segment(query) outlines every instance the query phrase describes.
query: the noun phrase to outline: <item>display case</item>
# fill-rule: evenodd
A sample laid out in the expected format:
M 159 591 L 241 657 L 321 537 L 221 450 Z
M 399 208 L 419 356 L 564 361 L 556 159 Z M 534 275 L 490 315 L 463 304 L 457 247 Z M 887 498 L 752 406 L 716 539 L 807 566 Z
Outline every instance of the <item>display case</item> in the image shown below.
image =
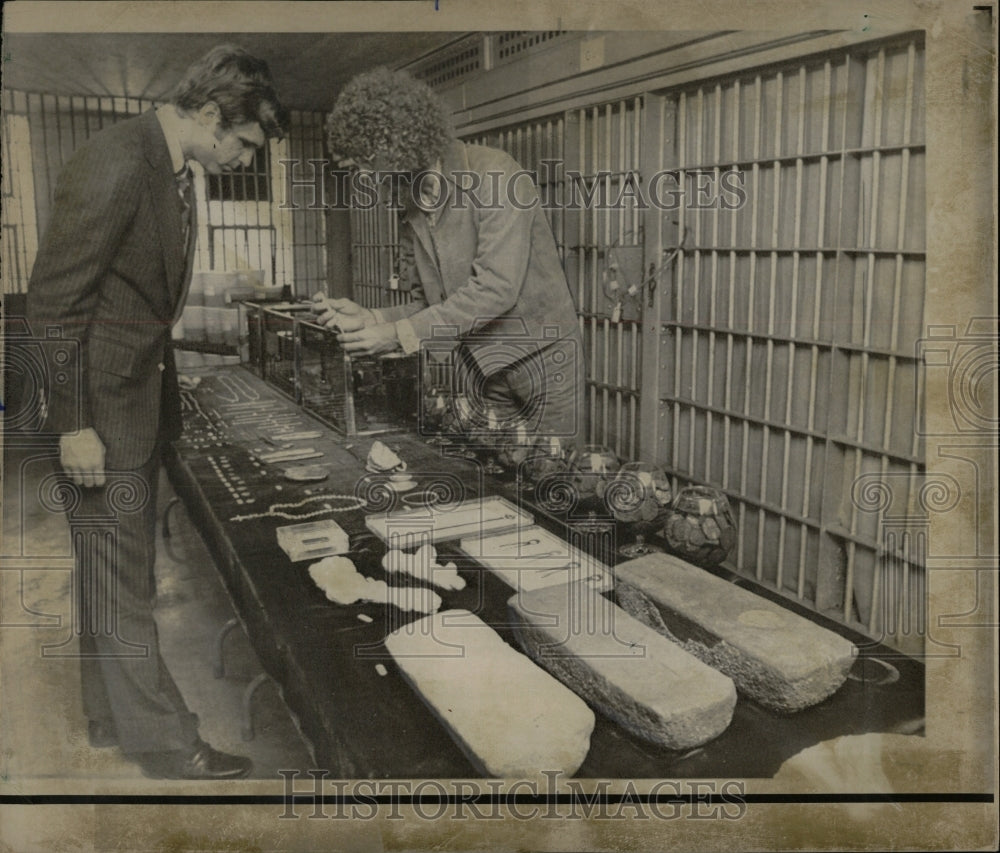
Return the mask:
M 299 400 L 304 409 L 345 435 L 365 435 L 416 426 L 419 388 L 416 356 L 393 354 L 377 357 L 351 357 L 346 354 L 332 331 L 303 319 L 295 321 L 298 363 L 297 374 Z
M 239 351 L 241 362 L 256 375 L 263 377 L 264 373 L 264 344 L 262 324 L 263 307 L 258 304 L 251 302 L 240 302 L 238 307 L 239 315 Z
M 345 435 L 366 435 L 398 429 L 413 429 L 417 427 L 420 387 L 417 355 L 390 354 L 378 357 L 349 357 L 339 343 L 335 332 L 318 324 L 309 303 L 287 303 L 265 306 L 249 302 L 243 304 L 245 346 L 240 349 L 245 365 L 320 420 Z
M 296 374 L 295 341 L 295 319 L 292 313 L 271 308 L 264 308 L 261 313 L 260 324 L 263 349 L 262 376 L 270 384 L 297 402 L 301 402 L 297 391 Z

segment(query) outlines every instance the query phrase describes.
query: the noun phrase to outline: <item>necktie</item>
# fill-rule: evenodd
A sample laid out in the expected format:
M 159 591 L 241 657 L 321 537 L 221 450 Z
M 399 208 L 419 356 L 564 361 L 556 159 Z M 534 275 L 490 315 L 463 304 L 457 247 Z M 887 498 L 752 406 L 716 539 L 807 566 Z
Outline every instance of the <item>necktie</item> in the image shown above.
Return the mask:
M 187 248 L 190 234 L 191 214 L 193 199 L 192 175 L 189 167 L 185 164 L 183 168 L 174 174 L 181 203 L 181 218 L 185 249 Z

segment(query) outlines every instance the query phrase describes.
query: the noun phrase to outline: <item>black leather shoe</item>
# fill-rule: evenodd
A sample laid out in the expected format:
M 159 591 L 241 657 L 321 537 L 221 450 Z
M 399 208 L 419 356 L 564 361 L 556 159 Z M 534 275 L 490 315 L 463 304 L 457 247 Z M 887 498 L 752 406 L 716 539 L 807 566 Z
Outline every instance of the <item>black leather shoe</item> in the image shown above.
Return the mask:
M 108 748 L 118 745 L 118 738 L 113 723 L 107 723 L 96 720 L 90 720 L 88 723 L 88 739 L 89 743 L 92 748 Z
M 147 777 L 160 779 L 211 780 L 239 779 L 248 775 L 253 767 L 250 759 L 217 751 L 200 739 L 190 750 L 172 752 L 146 753 L 135 757 Z

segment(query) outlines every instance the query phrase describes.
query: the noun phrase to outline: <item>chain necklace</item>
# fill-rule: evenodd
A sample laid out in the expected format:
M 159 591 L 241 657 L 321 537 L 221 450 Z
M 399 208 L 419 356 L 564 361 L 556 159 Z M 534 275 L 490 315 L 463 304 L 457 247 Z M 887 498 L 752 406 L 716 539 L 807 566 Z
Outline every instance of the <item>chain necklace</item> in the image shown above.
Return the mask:
M 277 517 L 295 521 L 303 520 L 324 514 L 344 512 L 362 508 L 366 504 L 365 500 L 354 495 L 342 494 L 324 494 L 308 497 L 296 503 L 280 503 L 272 504 L 266 512 L 244 515 L 238 515 L 230 518 L 231 523 L 267 517 Z M 312 512 L 300 514 L 290 514 L 281 510 L 301 508 L 309 503 L 322 500 L 333 500 L 350 501 L 351 505 L 335 508 L 328 506 Z

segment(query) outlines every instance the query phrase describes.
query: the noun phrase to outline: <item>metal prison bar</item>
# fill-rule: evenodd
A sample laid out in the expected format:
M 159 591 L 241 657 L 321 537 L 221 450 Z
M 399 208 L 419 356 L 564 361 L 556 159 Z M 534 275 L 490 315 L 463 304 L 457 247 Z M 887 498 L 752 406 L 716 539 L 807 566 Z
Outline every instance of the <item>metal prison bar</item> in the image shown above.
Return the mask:
M 244 269 L 264 270 L 265 283 L 292 284 L 299 294 L 321 289 L 326 277 L 325 225 L 322 211 L 310 210 L 305 203 L 292 210 L 282 205 L 287 188 L 283 171 L 271 167 L 281 159 L 298 158 L 303 161 L 323 156 L 323 113 L 293 112 L 289 136 L 259 154 L 247 170 L 194 182 L 200 235 L 194 269 L 224 271 Z M 3 90 L 3 196 L 4 256 L 3 283 L 4 293 L 25 293 L 39 238 L 48 221 L 57 175 L 72 153 L 87 137 L 104 127 L 157 105 L 146 99 L 85 96 L 58 96 L 40 93 Z
M 725 490 L 737 510 L 740 534 L 730 568 L 904 651 L 920 652 L 925 634 L 925 521 L 921 500 L 924 448 L 915 426 L 922 399 L 917 343 L 922 328 L 925 275 L 923 45 L 915 35 L 619 101 L 593 105 L 479 134 L 468 141 L 501 147 L 538 176 L 559 203 L 549 214 L 574 295 L 586 347 L 589 438 L 626 457 L 653 460 L 669 469 L 676 485 L 704 482 Z M 383 210 L 353 212 L 356 294 L 370 307 L 408 298 L 385 288 L 395 260 L 396 223 Z M 670 211 L 580 204 L 584 194 L 615 200 L 632 180 L 648 191 L 652 176 L 671 169 L 686 201 Z M 715 193 L 713 203 L 692 204 L 697 180 Z M 890 483 L 893 524 L 881 491 Z M 626 298 L 627 286 L 639 283 L 646 290 Z M 608 287 L 612 271 L 620 287 Z
M 902 630 L 922 623 L 923 554 L 885 547 L 882 510 L 859 499 L 858 488 L 870 476 L 898 487 L 897 503 L 915 511 L 924 453 L 915 426 L 918 399 L 916 348 L 922 324 L 924 279 L 922 52 L 916 40 L 668 94 L 676 126 L 676 162 L 682 177 L 705 170 L 715 178 L 735 167 L 745 175 L 746 205 L 736 211 L 680 209 L 679 225 L 693 236 L 678 256 L 675 285 L 664 317 L 664 357 L 672 366 L 662 397 L 664 453 L 679 476 L 722 486 L 737 504 L 741 534 L 734 557 L 735 569 L 877 636 L 892 630 L 894 643 L 916 650 L 922 637 Z M 887 585 L 898 598 L 884 601 Z
M 587 371 L 587 405 L 590 441 L 609 445 L 620 456 L 633 459 L 638 451 L 637 428 L 640 327 L 633 303 L 623 308 L 619 319 L 613 319 L 614 301 L 608 299 L 605 277 L 610 252 L 615 249 L 625 271 L 637 278 L 642 268 L 626 262 L 638 257 L 642 243 L 637 210 L 589 208 L 579 201 L 589 194 L 616 196 L 626 176 L 633 174 L 638 159 L 640 99 L 629 100 L 570 112 L 475 137 L 469 141 L 504 149 L 535 176 L 577 306 L 580 325 L 584 340 Z
M 360 208 L 354 203 L 356 196 L 352 195 L 350 215 L 351 241 L 351 265 L 355 299 L 361 304 L 369 308 L 388 307 L 403 304 L 409 300 L 408 291 L 392 289 L 390 278 L 399 272 L 399 245 L 397 212 L 386 209 L 384 196 L 387 188 L 383 185 L 378 188 L 383 203 L 376 206 L 366 205 Z

